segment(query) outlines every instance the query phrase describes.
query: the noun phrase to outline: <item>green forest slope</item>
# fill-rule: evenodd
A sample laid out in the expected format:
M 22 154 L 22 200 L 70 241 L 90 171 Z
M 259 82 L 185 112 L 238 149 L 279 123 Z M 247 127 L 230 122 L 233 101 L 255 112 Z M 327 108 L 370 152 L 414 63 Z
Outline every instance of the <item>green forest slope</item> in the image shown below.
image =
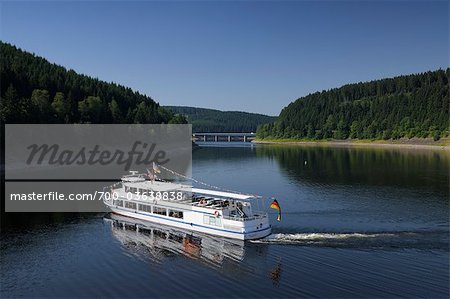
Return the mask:
M 330 138 L 341 139 L 397 139 L 403 137 L 432 137 L 436 140 L 449 134 L 449 81 L 450 69 L 446 69 L 362 83 L 350 84 L 337 88 L 308 95 L 298 99 L 284 108 L 275 122 L 259 126 L 257 133 L 258 139 L 326 139 Z
M 2 123 L 186 123 L 185 119 L 179 115 L 175 115 L 170 111 L 163 108 L 148 96 L 141 94 L 123 86 L 78 74 L 72 70 L 68 70 L 61 66 L 53 64 L 42 58 L 21 50 L 9 44 L 0 41 L 0 76 L 1 88 L 0 115 Z
M 171 110 L 176 114 L 180 114 L 186 117 L 189 123 L 192 123 L 192 128 L 193 132 L 255 132 L 258 125 L 275 121 L 276 117 L 259 114 L 233 111 L 222 111 L 210 109 L 190 107 L 172 106 L 166 106 L 164 107 Z

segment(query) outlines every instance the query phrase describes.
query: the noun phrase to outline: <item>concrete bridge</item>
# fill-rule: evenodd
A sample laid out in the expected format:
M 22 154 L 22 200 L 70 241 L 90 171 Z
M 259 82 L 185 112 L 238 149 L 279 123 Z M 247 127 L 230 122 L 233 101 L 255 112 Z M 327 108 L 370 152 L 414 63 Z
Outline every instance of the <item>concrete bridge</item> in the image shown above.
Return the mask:
M 252 132 L 250 133 L 193 133 L 192 137 L 194 142 L 250 142 L 255 139 L 256 134 Z

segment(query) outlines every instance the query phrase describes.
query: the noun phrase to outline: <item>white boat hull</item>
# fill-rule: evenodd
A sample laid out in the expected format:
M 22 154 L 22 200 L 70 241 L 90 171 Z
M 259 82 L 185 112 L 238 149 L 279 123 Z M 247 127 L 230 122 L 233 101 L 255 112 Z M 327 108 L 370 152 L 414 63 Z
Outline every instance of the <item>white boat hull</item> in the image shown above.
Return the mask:
M 240 231 L 233 231 L 217 227 L 210 227 L 203 225 L 194 223 L 190 223 L 180 220 L 175 220 L 168 217 L 160 216 L 142 212 L 108 205 L 112 212 L 121 215 L 160 224 L 161 225 L 169 226 L 186 230 L 219 236 L 229 238 L 243 240 L 250 240 L 263 238 L 271 234 L 271 225 L 265 225 L 260 229 L 246 230 L 245 228 Z

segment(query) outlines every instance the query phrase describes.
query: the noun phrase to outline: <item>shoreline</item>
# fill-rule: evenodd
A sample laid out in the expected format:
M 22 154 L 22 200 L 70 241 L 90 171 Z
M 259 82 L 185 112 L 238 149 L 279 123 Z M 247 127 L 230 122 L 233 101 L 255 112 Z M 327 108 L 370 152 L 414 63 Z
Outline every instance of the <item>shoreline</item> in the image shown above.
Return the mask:
M 450 139 L 446 138 L 444 141 L 438 142 L 427 140 L 421 140 L 419 141 L 406 139 L 408 140 L 389 141 L 381 140 L 383 141 L 375 140 L 377 141 L 363 140 L 329 140 L 307 141 L 300 141 L 278 140 L 253 140 L 252 142 L 256 144 L 284 144 L 288 145 L 311 146 L 321 146 L 344 147 L 355 147 L 378 148 L 394 148 L 417 149 L 429 149 L 450 151 Z

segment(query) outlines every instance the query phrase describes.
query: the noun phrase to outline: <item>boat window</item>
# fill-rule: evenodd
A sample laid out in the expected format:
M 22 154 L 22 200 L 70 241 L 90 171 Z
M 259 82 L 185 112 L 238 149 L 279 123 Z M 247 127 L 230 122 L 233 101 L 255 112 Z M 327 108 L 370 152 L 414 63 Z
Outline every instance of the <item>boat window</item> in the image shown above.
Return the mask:
M 153 213 L 156 214 L 167 216 L 167 210 L 166 208 L 154 207 L 153 209 Z
M 160 238 L 165 239 L 166 237 L 166 233 L 159 230 L 156 230 L 156 228 L 153 232 L 155 237 L 158 238 Z
M 121 200 L 114 200 L 114 205 L 118 206 L 123 207 L 123 201 Z
M 148 205 L 139 204 L 139 210 L 146 212 L 152 213 L 151 212 L 151 207 L 152 206 Z
M 203 219 L 204 224 L 206 224 L 218 226 L 222 226 L 221 219 L 221 218 L 213 216 L 207 216 L 205 215 Z
M 171 233 L 170 232 L 168 237 L 170 241 L 171 240 L 172 240 L 176 242 L 181 243 L 183 242 L 183 236 L 181 236 Z
M 125 202 L 125 208 L 134 209 L 136 209 L 136 203 L 130 202 Z
M 172 217 L 182 219 L 183 217 L 183 213 L 182 211 L 174 210 L 169 210 L 169 217 Z

